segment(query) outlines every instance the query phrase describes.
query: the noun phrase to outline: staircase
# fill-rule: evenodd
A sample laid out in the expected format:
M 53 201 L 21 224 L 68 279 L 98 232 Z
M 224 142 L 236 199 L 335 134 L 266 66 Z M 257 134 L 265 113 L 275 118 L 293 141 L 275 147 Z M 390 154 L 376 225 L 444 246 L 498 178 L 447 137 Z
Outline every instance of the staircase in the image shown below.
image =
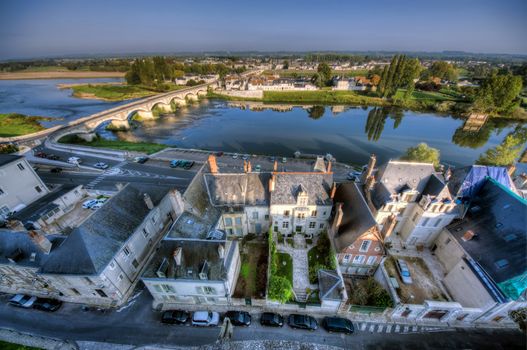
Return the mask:
M 294 292 L 296 297 L 296 301 L 302 303 L 308 302 L 307 301 L 308 296 L 307 293 L 304 291 L 306 290 L 294 289 Z

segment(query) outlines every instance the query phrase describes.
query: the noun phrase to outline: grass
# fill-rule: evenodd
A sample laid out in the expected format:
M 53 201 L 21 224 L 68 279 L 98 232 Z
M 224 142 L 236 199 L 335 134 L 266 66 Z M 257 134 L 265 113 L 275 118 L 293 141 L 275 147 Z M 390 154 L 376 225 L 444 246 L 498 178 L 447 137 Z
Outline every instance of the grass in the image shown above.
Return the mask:
M 0 341 L 0 349 L 5 350 L 37 350 L 41 348 L 39 348 L 26 346 L 17 344 Z
M 6 114 L 0 114 L 0 137 L 10 137 L 24 135 L 40 131 L 45 129 L 40 123 L 40 121 L 51 120 L 47 118 L 35 116 L 27 116 L 22 114 L 12 113 Z
M 267 70 L 262 74 L 277 74 L 283 77 L 312 77 L 318 71 L 314 70 L 295 70 L 289 69 L 287 70 Z M 367 75 L 369 71 L 365 69 L 361 70 L 333 70 L 331 74 L 336 75 L 350 77 L 359 76 L 363 76 Z
M 160 92 L 176 90 L 184 88 L 184 86 L 179 86 L 171 84 L 166 85 L 167 89 L 160 90 L 155 88 L 139 85 L 126 85 L 104 84 L 88 84 L 84 85 L 80 85 L 72 86 L 73 96 L 81 98 L 87 98 L 100 99 L 110 101 L 118 101 L 144 97 L 160 93 Z
M 376 97 L 361 95 L 353 91 L 314 90 L 316 91 L 265 91 L 263 99 L 264 102 L 300 103 L 335 104 L 348 104 L 357 105 L 380 106 L 388 106 L 390 105 L 389 101 Z
M 456 96 L 452 93 L 454 92 L 444 93 L 448 91 L 443 89 L 443 92 L 439 91 L 440 92 L 424 91 L 419 91 L 417 90 L 412 93 L 411 99 L 419 101 L 430 101 L 435 102 L 452 101 L 457 102 L 462 100 L 460 96 Z M 399 89 L 394 96 L 394 99 L 404 99 L 404 95 L 407 89 Z
M 277 263 L 278 261 L 277 271 L 276 275 L 279 276 L 287 278 L 291 283 L 292 286 L 293 284 L 293 269 L 292 258 L 289 254 L 285 253 L 277 252 Z
M 125 151 L 129 151 L 150 154 L 160 151 L 168 147 L 167 145 L 159 144 L 155 143 L 141 142 L 134 142 L 119 140 L 108 140 L 98 137 L 94 140 L 92 142 L 88 142 L 79 138 L 75 135 L 67 135 L 62 138 L 57 142 L 61 143 L 70 144 L 75 144 L 92 147 L 113 149 Z

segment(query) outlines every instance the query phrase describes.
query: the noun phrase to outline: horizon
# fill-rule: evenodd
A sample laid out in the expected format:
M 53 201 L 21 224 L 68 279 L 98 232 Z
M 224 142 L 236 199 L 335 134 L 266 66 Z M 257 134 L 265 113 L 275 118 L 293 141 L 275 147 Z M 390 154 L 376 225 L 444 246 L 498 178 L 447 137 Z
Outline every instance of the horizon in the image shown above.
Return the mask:
M 315 1 L 282 3 L 273 0 L 264 4 L 249 4 L 239 1 L 222 4 L 205 0 L 197 4 L 177 4 L 161 1 L 118 1 L 107 4 L 99 0 L 84 4 L 59 0 L 43 3 L 32 0 L 22 0 L 15 3 L 2 3 L 0 7 L 3 19 L 0 23 L 0 37 L 4 38 L 0 47 L 0 60 L 13 60 L 18 59 L 102 56 L 106 55 L 119 56 L 168 52 L 175 54 L 218 52 L 270 52 L 274 53 L 317 52 L 402 52 L 425 53 L 459 52 L 488 55 L 527 55 L 527 42 L 523 37 L 527 27 L 523 17 L 527 10 L 527 1 L 511 0 L 504 2 L 470 0 L 459 4 L 452 0 L 422 6 L 420 2 L 410 0 L 395 4 L 385 0 L 370 4 L 342 4 L 335 1 L 320 3 Z M 457 11 L 450 11 L 454 5 Z

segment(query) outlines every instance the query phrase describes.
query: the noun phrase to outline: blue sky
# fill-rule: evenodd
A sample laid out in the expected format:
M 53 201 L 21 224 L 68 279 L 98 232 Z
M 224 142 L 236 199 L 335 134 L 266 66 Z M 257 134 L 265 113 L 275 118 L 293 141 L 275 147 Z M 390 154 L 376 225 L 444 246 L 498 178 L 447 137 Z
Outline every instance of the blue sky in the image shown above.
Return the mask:
M 236 51 L 253 50 L 260 51 L 359 50 L 430 51 L 457 50 L 490 53 L 516 53 L 527 54 L 527 0 L 444 0 L 440 1 L 414 0 L 339 1 L 335 0 L 303 1 L 272 0 L 260 1 L 166 1 L 106 0 L 72 1 L 0 0 L 0 59 L 26 57 L 116 53 L 206 51 Z

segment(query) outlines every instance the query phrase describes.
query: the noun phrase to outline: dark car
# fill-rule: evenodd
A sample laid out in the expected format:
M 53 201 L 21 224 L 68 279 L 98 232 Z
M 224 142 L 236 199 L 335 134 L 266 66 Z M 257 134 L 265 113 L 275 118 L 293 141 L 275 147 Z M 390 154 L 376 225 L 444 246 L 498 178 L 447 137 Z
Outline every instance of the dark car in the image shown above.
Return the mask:
M 54 167 L 56 168 L 53 168 L 49 171 L 52 173 L 60 173 L 62 172 L 62 168 L 58 167 Z
M 325 317 L 322 322 L 322 325 L 325 330 L 329 332 L 343 333 L 350 334 L 354 332 L 354 327 L 351 321 L 345 318 L 337 317 Z
M 47 154 L 44 152 L 39 152 L 35 154 L 36 157 L 43 158 L 47 158 Z
M 139 157 L 135 157 L 133 161 L 137 163 L 142 164 L 146 163 L 149 159 L 149 157 L 143 156 L 137 156 Z
M 187 312 L 182 310 L 167 310 L 169 311 L 165 311 L 162 315 L 161 321 L 162 323 L 173 324 L 185 324 L 191 315 Z
M 49 154 L 48 156 L 47 154 L 47 159 L 54 160 L 59 160 L 60 158 L 60 157 L 54 154 Z
M 218 151 L 220 152 L 216 152 L 216 156 L 218 157 L 222 157 L 224 154 L 224 152 L 222 151 Z
M 251 323 L 251 316 L 248 312 L 242 311 L 229 311 L 225 313 L 224 318 L 229 318 L 232 324 L 236 326 L 249 326 Z
M 278 327 L 282 327 L 283 325 L 283 321 L 284 321 L 282 316 L 276 313 L 267 312 L 263 312 L 260 319 L 260 324 L 264 326 Z
M 193 161 L 185 161 L 183 165 L 182 166 L 184 169 L 188 170 L 196 163 Z
M 33 304 L 33 308 L 36 309 L 49 312 L 53 312 L 58 310 L 61 306 L 63 302 L 54 299 L 44 298 L 37 298 L 35 302 Z
M 288 322 L 289 326 L 293 328 L 304 329 L 312 331 L 316 330 L 318 328 L 318 324 L 316 320 L 312 317 L 307 315 L 295 314 L 291 314 L 288 318 Z

